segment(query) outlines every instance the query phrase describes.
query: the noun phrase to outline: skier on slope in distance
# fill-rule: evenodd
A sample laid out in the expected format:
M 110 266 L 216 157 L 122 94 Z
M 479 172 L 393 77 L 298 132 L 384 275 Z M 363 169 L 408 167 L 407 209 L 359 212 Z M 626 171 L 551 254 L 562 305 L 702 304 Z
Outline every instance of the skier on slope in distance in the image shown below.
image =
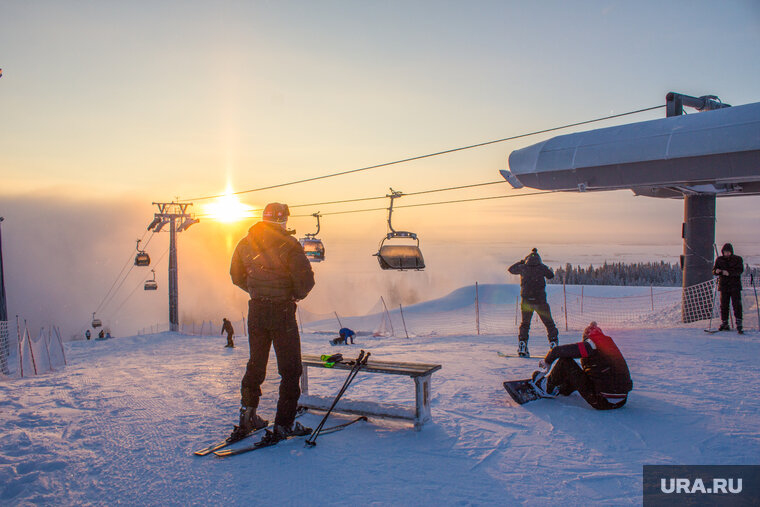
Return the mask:
M 302 371 L 300 339 L 296 319 L 296 302 L 305 298 L 315 284 L 313 271 L 301 245 L 286 228 L 289 212 L 287 204 L 271 203 L 264 208 L 262 220 L 251 227 L 247 235 L 238 244 L 232 258 L 230 272 L 232 282 L 250 294 L 248 321 L 250 356 L 241 385 L 241 405 L 239 423 L 233 432 L 233 437 L 266 426 L 267 422 L 256 414 L 262 392 L 260 387 L 265 378 L 270 346 L 274 345 L 280 377 L 279 396 L 273 430 L 263 437 L 276 442 L 293 433 L 294 429 L 303 430 L 299 423 L 293 428 L 300 392 L 300 379 Z
M 552 318 L 550 307 L 547 301 L 545 279 L 550 279 L 554 277 L 554 273 L 550 268 L 543 264 L 536 248 L 533 248 L 530 254 L 524 259 L 514 264 L 508 268 L 508 273 L 520 275 L 521 281 L 521 306 L 522 320 L 519 330 L 518 355 L 523 356 L 529 356 L 528 344 L 530 324 L 535 310 L 546 327 L 550 349 L 558 345 L 558 330 Z
M 223 324 L 222 329 L 220 334 L 227 333 L 227 343 L 224 347 L 234 348 L 234 343 L 233 339 L 234 331 L 233 327 L 231 323 L 227 318 L 223 318 Z
M 727 242 L 721 249 L 722 255 L 716 259 L 713 269 L 713 273 L 718 276 L 718 288 L 721 293 L 720 301 L 721 309 L 721 324 L 719 328 L 720 331 L 727 331 L 731 329 L 728 322 L 729 316 L 729 305 L 733 303 L 734 314 L 736 321 L 736 329 L 739 334 L 743 334 L 742 307 L 741 290 L 742 292 L 741 278 L 744 268 L 742 257 L 735 255 L 732 244 Z
M 552 369 L 548 376 L 539 371 L 534 373 L 533 380 L 539 393 L 543 397 L 568 396 L 576 390 L 594 409 L 605 410 L 621 408 L 627 402 L 627 395 L 632 389 L 632 383 L 627 363 L 611 337 L 605 335 L 594 321 L 583 331 L 583 338 L 581 342 L 558 346 L 550 350 L 538 365 L 544 370 Z M 574 359 L 580 358 L 580 367 Z

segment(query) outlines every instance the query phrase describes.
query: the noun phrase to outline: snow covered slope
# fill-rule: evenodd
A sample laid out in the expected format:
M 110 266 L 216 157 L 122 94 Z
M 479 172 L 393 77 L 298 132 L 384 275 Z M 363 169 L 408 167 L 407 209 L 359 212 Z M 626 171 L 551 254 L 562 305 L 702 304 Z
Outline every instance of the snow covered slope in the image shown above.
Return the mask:
M 595 412 L 578 395 L 515 406 L 501 386 L 503 380 L 527 377 L 535 368 L 536 360 L 498 358 L 496 351 L 513 351 L 516 339 L 502 336 L 444 336 L 408 339 L 359 337 L 361 343 L 339 349 L 347 357 L 365 348 L 377 358 L 442 363 L 443 369 L 433 375 L 433 422 L 417 433 L 409 425 L 374 419 L 320 439 L 316 448 L 307 449 L 297 440 L 245 455 L 225 459 L 192 456 L 192 451 L 226 434 L 237 416 L 239 382 L 247 359 L 247 346 L 239 340 L 236 350 L 223 349 L 224 338 L 166 334 L 67 344 L 68 368 L 40 377 L 0 381 L 0 505 L 187 505 L 198 504 L 253 505 L 387 505 L 640 504 L 642 464 L 752 464 L 760 454 L 760 375 L 755 361 L 760 352 L 757 335 L 709 334 L 691 328 L 661 331 L 611 331 L 629 362 L 635 388 L 624 410 Z M 414 399 L 411 380 L 361 373 L 346 397 L 407 403 Z M 342 382 L 344 372 L 311 371 L 310 388 L 314 394 L 333 394 Z M 260 413 L 273 417 L 277 373 L 271 368 Z M 324 335 L 305 335 L 302 346 L 307 353 L 335 352 Z M 546 349 L 545 338 L 533 337 L 531 347 L 536 352 Z M 315 426 L 320 417 L 308 414 L 300 421 Z M 578 338 L 566 334 L 563 343 Z

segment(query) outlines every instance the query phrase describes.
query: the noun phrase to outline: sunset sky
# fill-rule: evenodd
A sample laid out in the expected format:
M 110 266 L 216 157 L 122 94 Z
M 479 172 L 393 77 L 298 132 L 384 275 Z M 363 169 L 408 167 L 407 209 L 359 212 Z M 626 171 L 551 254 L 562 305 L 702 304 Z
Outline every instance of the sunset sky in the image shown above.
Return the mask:
M 715 94 L 734 106 L 760 100 L 760 3 L 752 0 L 716 2 L 679 1 L 515 2 L 388 1 L 114 2 L 8 1 L 0 3 L 0 203 L 9 311 L 39 323 L 60 323 L 71 334 L 79 332 L 110 286 L 155 212 L 151 202 L 194 198 L 260 187 L 368 166 L 661 104 L 669 90 L 694 95 Z M 588 258 L 616 260 L 627 247 L 652 246 L 630 258 L 678 261 L 683 202 L 649 199 L 623 191 L 591 195 L 561 194 L 404 209 L 393 214 L 396 228 L 418 232 L 429 260 L 425 273 L 381 273 L 372 254 L 386 230 L 385 211 L 327 216 L 330 212 L 387 206 L 382 200 L 292 210 L 294 214 L 324 213 L 321 236 L 328 247 L 328 261 L 315 267 L 319 286 L 304 305 L 316 311 L 362 312 L 391 286 L 415 292 L 413 299 L 433 297 L 476 280 L 505 283 L 504 266 L 537 245 L 556 265 Z M 299 204 L 385 195 L 389 187 L 408 192 L 499 180 L 511 151 L 550 137 L 546 134 L 316 182 L 241 195 L 240 201 L 256 209 L 271 201 Z M 226 224 L 207 218 L 206 200 L 196 200 L 193 208 L 204 220 L 183 234 L 180 243 L 181 316 L 212 319 L 243 310 L 246 295 L 230 285 L 227 270 L 231 250 L 255 219 Z M 156 294 L 130 293 L 150 272 L 134 270 L 105 313 L 122 333 L 166 320 L 166 257 L 156 268 L 160 289 Z M 749 260 L 760 261 L 759 241 L 760 197 L 718 200 L 717 242 L 733 241 Z M 518 193 L 505 183 L 461 191 L 402 198 L 397 205 Z M 663 109 L 563 132 L 568 132 L 663 117 Z M 314 219 L 294 217 L 289 225 L 301 235 L 316 228 Z M 156 260 L 165 251 L 169 238 L 163 233 L 147 249 Z

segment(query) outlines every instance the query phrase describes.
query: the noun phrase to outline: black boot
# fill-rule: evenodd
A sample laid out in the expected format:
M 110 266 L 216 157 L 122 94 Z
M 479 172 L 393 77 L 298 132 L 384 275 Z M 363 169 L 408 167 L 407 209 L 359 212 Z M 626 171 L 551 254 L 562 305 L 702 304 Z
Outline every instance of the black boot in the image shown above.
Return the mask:
M 730 329 L 730 328 L 727 322 L 723 321 L 725 322 L 722 322 L 718 329 L 718 331 L 729 331 Z
M 276 424 L 271 430 L 267 430 L 260 442 L 265 445 L 273 445 L 282 440 L 295 436 L 303 436 L 311 434 L 312 429 L 304 426 L 299 422 L 295 422 L 292 428 L 288 428 L 284 426 Z
M 245 437 L 251 432 L 264 428 L 268 425 L 268 421 L 263 419 L 255 413 L 257 408 L 241 406 L 240 411 L 239 425 L 235 426 L 232 433 L 231 438 L 238 439 Z

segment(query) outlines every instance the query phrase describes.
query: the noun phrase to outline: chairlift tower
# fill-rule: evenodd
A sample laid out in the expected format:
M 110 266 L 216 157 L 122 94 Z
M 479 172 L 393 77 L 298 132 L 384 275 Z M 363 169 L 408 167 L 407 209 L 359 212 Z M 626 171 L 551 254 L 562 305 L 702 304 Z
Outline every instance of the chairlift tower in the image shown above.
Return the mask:
M 157 234 L 166 224 L 170 224 L 170 239 L 168 277 L 169 281 L 169 313 L 170 331 L 175 332 L 179 331 L 178 306 L 178 268 L 177 257 L 176 234 L 185 230 L 201 220 L 194 218 L 187 212 L 192 203 L 180 203 L 176 202 L 164 203 L 154 203 L 158 208 L 158 212 L 154 214 L 154 219 L 147 228 Z M 181 224 L 177 224 L 181 219 Z

